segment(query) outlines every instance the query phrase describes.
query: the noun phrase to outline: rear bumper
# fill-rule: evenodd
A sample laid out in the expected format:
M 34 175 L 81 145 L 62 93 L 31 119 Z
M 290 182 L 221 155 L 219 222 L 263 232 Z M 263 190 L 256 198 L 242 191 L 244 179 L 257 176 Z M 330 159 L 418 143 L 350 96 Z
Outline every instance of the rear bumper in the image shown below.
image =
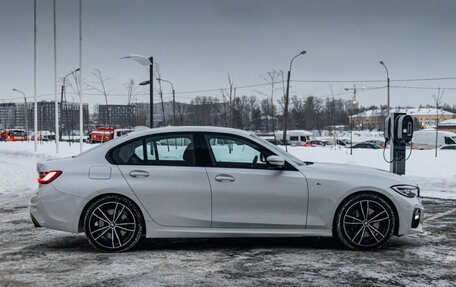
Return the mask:
M 41 185 L 36 194 L 31 198 L 30 205 L 30 215 L 35 227 L 44 227 L 64 231 L 73 232 L 78 233 L 79 217 L 83 207 L 87 202 L 85 199 L 57 191 L 52 184 Z

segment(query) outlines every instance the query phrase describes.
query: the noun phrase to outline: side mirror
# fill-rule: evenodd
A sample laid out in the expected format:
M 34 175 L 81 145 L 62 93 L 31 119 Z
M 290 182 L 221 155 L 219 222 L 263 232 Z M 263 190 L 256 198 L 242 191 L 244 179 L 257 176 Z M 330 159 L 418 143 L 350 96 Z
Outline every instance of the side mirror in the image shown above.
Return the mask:
M 273 156 L 275 155 L 267 157 L 267 162 L 271 165 L 279 167 L 283 167 L 285 164 L 285 160 L 284 158 L 279 156 Z

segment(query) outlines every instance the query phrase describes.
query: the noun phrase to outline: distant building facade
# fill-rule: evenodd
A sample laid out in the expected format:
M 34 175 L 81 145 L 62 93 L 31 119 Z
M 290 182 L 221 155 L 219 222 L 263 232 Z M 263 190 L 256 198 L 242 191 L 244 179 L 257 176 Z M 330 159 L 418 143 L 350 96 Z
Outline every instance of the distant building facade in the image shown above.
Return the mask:
M 0 104 L 0 128 L 3 129 L 13 129 L 12 128 L 25 129 L 28 124 L 29 131 L 34 130 L 34 103 L 29 102 L 24 110 L 24 103 L 6 103 Z M 51 101 L 41 101 L 37 103 L 37 118 L 38 130 L 55 132 L 55 102 Z M 63 103 L 61 116 L 62 124 L 62 132 L 70 130 L 79 130 L 79 103 L 67 103 Z M 87 123 L 89 113 L 88 110 L 88 104 L 83 104 L 83 111 L 84 123 Z M 60 108 L 60 102 L 58 107 Z M 27 119 L 27 124 L 26 123 L 26 117 Z M 25 116 L 27 112 L 27 117 Z
M 119 128 L 127 128 L 136 126 L 136 105 L 98 105 L 98 124 L 107 127 L 111 127 L 115 126 Z
M 383 129 L 384 125 L 384 121 L 387 115 L 385 110 L 378 110 L 369 110 L 349 117 L 350 123 L 354 126 L 358 128 L 379 129 Z M 405 108 L 403 109 L 391 109 L 391 112 L 396 112 L 405 113 L 409 115 L 413 118 L 415 123 L 419 125 L 421 128 L 432 127 L 436 125 L 437 121 L 437 110 L 434 108 Z M 450 119 L 456 118 L 456 114 L 440 109 L 438 111 L 439 121 L 444 121 Z

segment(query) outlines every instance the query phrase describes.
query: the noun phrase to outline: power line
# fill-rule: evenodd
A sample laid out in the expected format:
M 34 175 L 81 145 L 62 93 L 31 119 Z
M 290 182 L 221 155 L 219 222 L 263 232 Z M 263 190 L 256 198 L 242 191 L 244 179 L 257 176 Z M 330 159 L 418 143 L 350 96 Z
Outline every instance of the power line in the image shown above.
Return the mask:
M 376 82 L 385 82 L 385 80 L 291 80 L 291 82 L 302 83 L 353 83 Z M 218 92 L 222 91 L 229 90 L 229 88 L 217 88 L 215 89 L 208 89 L 185 91 L 176 91 L 176 95 L 195 94 L 199 93 Z M 428 78 L 406 79 L 390 80 L 393 82 L 420 81 L 448 80 L 456 80 L 456 77 L 440 77 L 438 78 Z M 262 83 L 260 84 L 255 84 L 240 86 L 235 87 L 238 89 L 242 89 L 258 87 L 271 85 L 271 83 Z M 418 89 L 438 89 L 439 87 L 424 87 L 404 86 L 390 86 L 393 88 Z M 109 96 L 115 96 L 113 97 L 122 96 L 127 96 L 127 93 L 110 93 Z M 85 95 L 90 96 L 100 96 L 104 94 L 99 93 L 84 93 Z M 8 100 L 19 100 L 24 99 L 19 97 L 14 97 L 10 98 L 6 98 L 2 99 L 3 101 Z M 50 93 L 48 94 L 43 94 L 36 97 L 41 98 L 53 96 L 55 95 Z M 456 87 L 440 87 L 440 89 L 455 90 Z M 137 93 L 136 96 L 150 95 L 147 93 Z M 365 90 L 376 89 L 385 87 L 374 87 L 376 88 L 363 89 Z M 163 95 L 171 95 L 172 93 L 168 92 L 164 92 Z M 68 92 L 68 94 L 73 95 L 77 95 L 77 93 L 72 93 Z M 275 82 L 275 84 L 279 84 L 282 82 L 280 81 Z M 340 93 L 338 94 L 332 94 L 335 95 L 340 95 L 346 93 Z M 323 95 L 322 97 L 332 96 L 330 95 Z M 181 96 L 180 98 L 185 98 Z

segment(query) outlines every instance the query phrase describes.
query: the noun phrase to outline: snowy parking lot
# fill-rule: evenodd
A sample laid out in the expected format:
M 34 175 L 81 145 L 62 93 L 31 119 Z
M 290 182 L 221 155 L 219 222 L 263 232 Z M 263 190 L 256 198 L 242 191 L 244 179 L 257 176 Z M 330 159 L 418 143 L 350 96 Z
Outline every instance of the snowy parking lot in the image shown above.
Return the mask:
M 456 237 L 456 153 L 452 151 L 441 151 L 438 157 L 434 158 L 433 151 L 414 151 L 407 165 L 408 175 L 420 184 L 423 190 L 425 211 L 424 234 L 393 238 L 385 248 L 371 252 L 350 251 L 342 249 L 330 238 L 236 239 L 147 239 L 130 252 L 119 254 L 98 253 L 89 244 L 83 234 L 73 234 L 40 228 L 34 228 L 28 214 L 28 204 L 30 196 L 36 187 L 36 162 L 55 157 L 53 144 L 40 145 L 38 154 L 33 153 L 33 143 L 0 143 L 0 166 L 2 174 L 0 185 L 0 286 L 123 286 L 127 285 L 142 286 L 192 285 L 197 286 L 231 285 L 250 286 L 281 285 L 305 285 L 398 286 L 453 286 L 456 281 Z M 359 164 L 384 169 L 388 168 L 379 150 L 355 150 L 352 156 L 348 150 L 331 150 L 327 148 L 290 147 L 290 152 L 305 160 Z M 80 145 L 61 145 L 61 156 L 76 154 Z

